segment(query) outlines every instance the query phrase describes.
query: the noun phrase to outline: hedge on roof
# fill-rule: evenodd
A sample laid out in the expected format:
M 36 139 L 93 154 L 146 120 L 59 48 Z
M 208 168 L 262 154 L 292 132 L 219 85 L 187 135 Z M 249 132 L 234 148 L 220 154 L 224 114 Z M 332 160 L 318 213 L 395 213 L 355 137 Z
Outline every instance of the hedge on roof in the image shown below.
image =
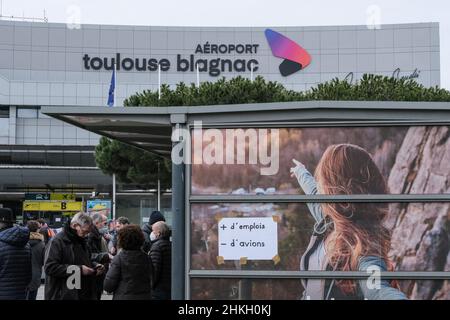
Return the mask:
M 198 88 L 195 84 L 187 85 L 181 82 L 172 89 L 167 85 L 161 85 L 161 100 L 157 90 L 145 90 L 128 97 L 124 102 L 124 106 L 190 106 L 277 102 L 319 100 L 389 101 L 450 101 L 450 91 L 436 87 L 427 88 L 411 79 L 399 79 L 379 75 L 365 74 L 360 80 L 353 83 L 336 78 L 303 92 L 288 90 L 282 84 L 271 81 L 267 81 L 261 76 L 256 77 L 254 81 L 242 77 L 238 77 L 228 80 L 222 78 L 215 82 L 202 82 Z M 99 144 L 96 148 L 95 157 L 98 167 L 106 174 L 111 175 L 115 173 L 120 182 L 137 184 L 144 188 L 155 187 L 159 176 L 163 188 L 170 188 L 171 178 L 171 165 L 170 161 L 142 150 L 102 136 Z

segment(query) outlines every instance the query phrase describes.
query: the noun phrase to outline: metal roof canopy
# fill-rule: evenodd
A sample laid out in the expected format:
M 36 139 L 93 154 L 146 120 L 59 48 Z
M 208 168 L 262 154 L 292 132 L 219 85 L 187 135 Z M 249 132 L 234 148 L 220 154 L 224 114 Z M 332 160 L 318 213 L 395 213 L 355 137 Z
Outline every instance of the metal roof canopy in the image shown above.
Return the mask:
M 271 126 L 282 127 L 294 126 L 367 125 L 450 124 L 450 103 L 445 102 L 335 101 L 308 101 L 298 102 L 181 107 L 126 107 L 122 108 L 94 107 L 43 107 L 41 111 L 47 115 L 95 133 L 112 138 L 169 158 L 172 146 L 171 136 L 172 130 L 176 126 L 183 128 L 192 125 L 194 121 L 203 121 L 202 126 L 231 127 Z M 191 240 L 186 238 L 189 226 L 186 222 L 186 218 L 190 213 L 185 211 L 190 200 L 184 198 L 189 195 L 188 177 L 185 179 L 185 165 L 172 163 L 172 210 L 173 214 L 172 235 L 172 299 L 179 300 L 189 296 L 189 281 L 190 277 L 189 250 L 186 251 L 186 244 Z
M 345 125 L 350 123 L 363 124 L 410 123 L 437 124 L 450 122 L 450 102 L 403 102 L 381 101 L 302 101 L 294 102 L 226 105 L 179 107 L 96 107 L 64 106 L 58 107 L 44 106 L 41 111 L 45 114 L 84 129 L 140 148 L 168 158 L 172 149 L 171 135 L 173 125 L 177 123 L 192 125 L 194 121 L 202 121 L 204 126 L 238 127 L 243 126 L 261 126 L 265 124 L 277 124 L 281 127 L 291 125 L 326 125 L 330 122 L 341 122 Z

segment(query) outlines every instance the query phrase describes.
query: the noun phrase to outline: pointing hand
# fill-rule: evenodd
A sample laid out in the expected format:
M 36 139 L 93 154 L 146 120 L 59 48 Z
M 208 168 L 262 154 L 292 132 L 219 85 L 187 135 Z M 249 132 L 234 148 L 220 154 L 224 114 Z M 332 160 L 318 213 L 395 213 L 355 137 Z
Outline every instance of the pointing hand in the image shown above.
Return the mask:
M 297 173 L 299 168 L 305 168 L 304 164 L 303 164 L 299 161 L 295 159 L 292 159 L 292 160 L 295 165 L 295 167 L 290 168 L 291 176 L 291 177 L 295 177 L 298 178 L 296 174 Z

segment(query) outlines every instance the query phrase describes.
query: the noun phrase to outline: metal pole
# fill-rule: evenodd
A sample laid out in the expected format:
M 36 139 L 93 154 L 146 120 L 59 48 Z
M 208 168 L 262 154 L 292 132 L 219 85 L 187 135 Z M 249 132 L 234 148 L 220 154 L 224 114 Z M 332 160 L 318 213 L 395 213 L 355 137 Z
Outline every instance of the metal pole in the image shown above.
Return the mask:
M 160 180 L 160 162 L 158 162 L 157 165 L 157 178 L 158 176 L 157 185 L 157 210 L 160 211 L 161 209 L 161 204 L 160 206 L 161 201 L 161 197 Z
M 200 84 L 200 80 L 199 69 L 198 64 L 197 62 L 196 67 L 197 83 L 197 88 L 199 88 Z
M 157 210 L 160 211 L 161 209 L 161 194 L 160 183 L 160 179 L 158 178 L 157 195 Z
M 116 105 L 116 100 L 117 84 L 117 61 L 115 61 L 114 64 L 113 69 L 114 67 L 114 83 L 113 100 L 113 107 L 117 106 Z
M 112 205 L 113 213 L 112 217 L 114 221 L 116 218 L 116 177 L 114 173 L 113 175 L 113 194 Z
M 185 300 L 185 295 L 185 244 L 185 197 L 184 179 L 185 167 L 185 163 L 178 164 L 172 163 L 172 209 L 173 217 L 172 240 L 172 275 L 171 290 L 172 300 Z M 173 142 L 173 147 L 179 143 L 184 143 L 180 140 Z

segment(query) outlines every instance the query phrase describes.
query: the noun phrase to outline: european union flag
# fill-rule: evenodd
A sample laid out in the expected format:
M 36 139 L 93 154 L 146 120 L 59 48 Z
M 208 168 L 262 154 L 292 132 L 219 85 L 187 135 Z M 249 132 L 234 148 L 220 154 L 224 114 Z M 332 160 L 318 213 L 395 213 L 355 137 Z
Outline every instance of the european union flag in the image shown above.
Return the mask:
M 109 107 L 113 107 L 114 106 L 115 86 L 115 69 L 114 67 L 111 79 L 107 104 Z

